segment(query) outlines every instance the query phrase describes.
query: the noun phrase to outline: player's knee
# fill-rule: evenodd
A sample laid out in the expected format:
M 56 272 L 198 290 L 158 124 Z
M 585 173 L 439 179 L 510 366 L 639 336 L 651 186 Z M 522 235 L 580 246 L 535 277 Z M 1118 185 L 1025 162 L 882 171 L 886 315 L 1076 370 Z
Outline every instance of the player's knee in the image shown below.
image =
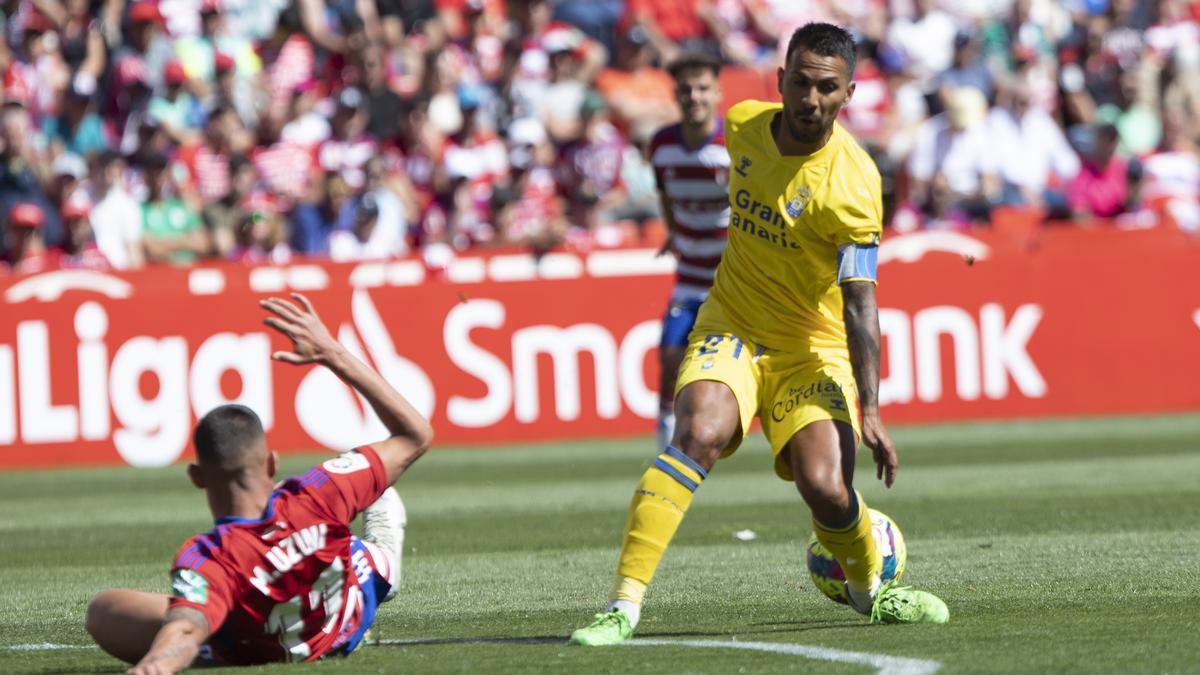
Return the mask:
M 723 449 L 727 447 L 732 439 L 732 433 L 716 421 L 695 416 L 691 416 L 681 424 L 677 419 L 676 433 L 677 447 L 685 454 L 707 468 L 711 468 Z
M 111 591 L 105 590 L 97 594 L 90 602 L 87 608 L 85 618 L 85 628 L 90 635 L 99 642 L 99 635 L 103 634 L 108 614 L 107 610 L 109 602 L 108 597 Z
M 111 638 L 114 625 L 112 607 L 115 592 L 111 590 L 103 590 L 92 599 L 87 608 L 85 618 L 85 628 L 88 633 L 101 649 L 111 654 L 121 656 L 113 644 Z
M 815 516 L 822 522 L 832 522 L 842 519 L 850 508 L 850 491 L 837 473 L 833 472 L 808 471 L 797 475 L 796 483 L 800 494 Z

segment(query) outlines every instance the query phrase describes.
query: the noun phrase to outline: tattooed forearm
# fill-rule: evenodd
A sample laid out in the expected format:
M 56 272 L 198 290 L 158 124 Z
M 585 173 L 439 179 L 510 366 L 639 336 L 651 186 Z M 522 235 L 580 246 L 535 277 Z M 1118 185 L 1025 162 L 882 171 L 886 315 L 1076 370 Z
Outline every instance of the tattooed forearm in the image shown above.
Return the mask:
M 169 661 L 177 658 L 192 651 L 188 646 L 180 645 L 170 645 L 156 652 L 153 657 L 148 657 L 149 662 Z M 189 654 L 189 658 L 195 655 Z M 190 663 L 191 658 L 187 659 Z
M 847 344 L 854 375 L 858 389 L 860 404 L 865 412 L 878 409 L 878 394 L 880 371 L 880 333 L 874 283 L 856 281 L 843 284 L 844 318 L 847 335 Z
M 133 670 L 140 673 L 140 669 L 153 668 L 155 672 L 166 670 L 170 672 L 177 672 L 187 667 L 195 659 L 200 646 L 209 634 L 208 622 L 203 613 L 189 607 L 177 607 L 169 610 L 164 623 L 157 634 L 150 650 Z

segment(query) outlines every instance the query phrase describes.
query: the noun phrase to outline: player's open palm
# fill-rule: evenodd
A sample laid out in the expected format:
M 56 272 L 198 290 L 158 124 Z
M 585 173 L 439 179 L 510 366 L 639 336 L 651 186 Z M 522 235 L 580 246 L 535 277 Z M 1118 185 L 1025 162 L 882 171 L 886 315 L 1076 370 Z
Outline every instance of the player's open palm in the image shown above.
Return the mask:
M 275 297 L 260 301 L 260 306 L 269 311 L 275 316 L 265 317 L 264 322 L 290 339 L 293 345 L 292 351 L 278 351 L 272 354 L 273 359 L 295 364 L 304 364 L 322 361 L 337 345 L 328 330 L 316 313 L 310 301 L 303 295 L 295 293 L 291 296 L 300 303 L 299 307 L 287 300 Z
M 871 449 L 877 468 L 877 478 L 884 480 L 886 487 L 890 488 L 894 483 L 898 468 L 898 457 L 895 447 L 878 415 L 864 415 L 862 422 L 863 442 Z

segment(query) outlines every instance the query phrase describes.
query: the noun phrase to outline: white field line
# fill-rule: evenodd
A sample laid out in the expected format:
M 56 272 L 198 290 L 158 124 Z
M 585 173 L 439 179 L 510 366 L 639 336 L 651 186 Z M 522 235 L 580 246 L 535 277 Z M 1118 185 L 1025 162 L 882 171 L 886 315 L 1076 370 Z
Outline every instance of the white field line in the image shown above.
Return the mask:
M 899 657 L 863 652 L 857 652 L 821 647 L 782 643 L 760 642 L 748 642 L 713 640 L 671 640 L 635 639 L 623 644 L 630 646 L 672 646 L 696 648 L 737 649 L 802 657 L 817 660 L 859 664 L 875 667 L 878 675 L 929 675 L 940 669 L 941 664 L 936 661 Z
M 80 645 L 49 643 L 28 643 L 26 644 L 20 644 L 5 646 L 1 648 L 8 651 L 47 651 L 73 649 L 95 649 L 97 645 Z
M 715 640 L 676 640 L 636 639 L 625 643 L 624 646 L 666 646 L 696 648 L 736 649 L 802 657 L 817 660 L 857 664 L 875 667 L 877 675 L 930 675 L 940 669 L 941 664 L 937 661 L 891 656 L 866 652 L 858 652 L 821 647 L 782 643 Z M 462 639 L 395 639 L 379 640 L 376 644 L 410 646 L 425 644 L 556 644 L 563 641 L 558 639 L 534 638 L 492 638 Z M 29 643 L 2 647 L 8 651 L 45 651 L 75 649 L 94 649 L 96 645 L 79 645 L 48 643 Z
M 937 661 L 891 656 L 866 652 L 857 652 L 821 647 L 782 643 L 758 642 L 745 642 L 726 640 L 682 640 L 634 639 L 621 646 L 666 646 L 705 649 L 709 648 L 749 650 L 826 661 L 859 664 L 876 668 L 877 675 L 930 675 L 940 669 L 941 663 Z M 479 638 L 475 639 L 434 639 L 430 640 L 408 639 L 379 640 L 378 644 L 387 645 L 454 644 L 560 644 L 565 642 L 559 639 L 539 638 Z

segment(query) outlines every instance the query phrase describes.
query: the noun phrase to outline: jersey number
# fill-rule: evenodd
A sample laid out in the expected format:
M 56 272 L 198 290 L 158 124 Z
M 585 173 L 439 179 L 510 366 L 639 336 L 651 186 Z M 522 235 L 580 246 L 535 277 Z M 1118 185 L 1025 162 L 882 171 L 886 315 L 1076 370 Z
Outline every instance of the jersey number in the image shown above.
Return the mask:
M 321 605 L 326 623 L 321 627 L 324 633 L 331 633 L 342 615 L 343 600 L 342 596 L 345 580 L 344 567 L 340 558 L 335 558 L 314 582 L 309 592 L 300 594 L 274 606 L 264 628 L 266 633 L 276 635 L 285 651 L 288 659 L 292 661 L 303 661 L 311 655 L 310 647 L 302 637 L 305 628 L 304 609 L 311 611 Z M 345 616 L 351 616 L 359 599 L 360 590 L 356 586 L 348 596 Z
M 706 336 L 704 341 L 697 352 L 697 357 L 714 355 L 718 353 L 718 346 L 727 336 L 718 334 Z M 732 336 L 728 336 L 729 340 L 734 343 L 734 350 L 732 355 L 735 360 L 740 357 L 743 347 L 743 343 L 739 338 Z

